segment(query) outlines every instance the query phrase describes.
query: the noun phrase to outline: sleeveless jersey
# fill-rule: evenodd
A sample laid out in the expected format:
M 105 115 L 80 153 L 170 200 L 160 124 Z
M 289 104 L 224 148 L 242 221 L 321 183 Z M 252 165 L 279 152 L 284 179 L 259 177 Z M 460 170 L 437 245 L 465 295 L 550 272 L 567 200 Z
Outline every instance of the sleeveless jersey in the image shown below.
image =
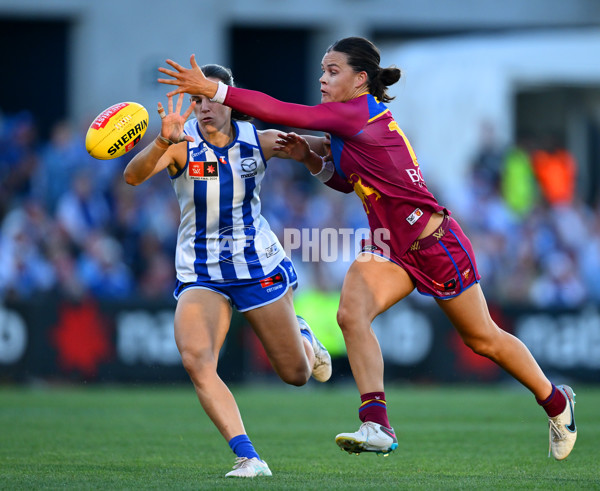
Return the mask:
M 187 144 L 187 161 L 185 167 L 170 178 L 179 202 L 181 214 L 175 259 L 178 280 L 184 283 L 203 280 L 224 281 L 262 278 L 273 270 L 285 257 L 284 250 L 267 222 L 261 214 L 260 187 L 267 165 L 259 143 L 256 128 L 249 122 L 232 121 L 235 131 L 235 139 L 227 146 L 222 148 L 213 146 L 203 139 L 196 119 L 190 119 L 184 126 L 184 133 L 193 137 L 195 141 Z

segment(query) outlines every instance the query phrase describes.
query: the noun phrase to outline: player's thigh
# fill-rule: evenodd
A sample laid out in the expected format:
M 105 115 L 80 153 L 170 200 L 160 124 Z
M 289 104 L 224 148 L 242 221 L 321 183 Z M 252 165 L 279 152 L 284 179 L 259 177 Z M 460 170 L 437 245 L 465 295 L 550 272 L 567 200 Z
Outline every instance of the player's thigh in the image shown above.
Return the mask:
M 491 339 L 497 334 L 497 326 L 491 318 L 484 295 L 479 283 L 476 283 L 456 297 L 448 300 L 435 299 L 440 307 L 465 341 Z
M 232 309 L 227 298 L 217 292 L 206 289 L 188 289 L 181 294 L 178 301 L 175 314 L 175 338 L 179 351 L 197 354 L 210 352 L 217 359 L 220 350 L 225 340 L 231 321 Z
M 374 318 L 411 293 L 414 288 L 414 283 L 406 271 L 398 264 L 376 255 L 363 252 L 351 265 L 345 277 L 342 287 L 338 317 L 370 322 Z
M 282 297 L 271 303 L 242 313 L 248 321 L 259 338 L 269 358 L 274 362 L 278 360 L 304 359 L 305 354 L 293 303 L 291 287 Z

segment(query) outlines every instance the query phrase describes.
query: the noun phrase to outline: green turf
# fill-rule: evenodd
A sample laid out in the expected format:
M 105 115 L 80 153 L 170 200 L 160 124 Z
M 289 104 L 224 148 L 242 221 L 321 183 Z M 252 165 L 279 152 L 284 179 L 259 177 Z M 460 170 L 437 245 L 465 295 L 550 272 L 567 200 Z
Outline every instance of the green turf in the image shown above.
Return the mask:
M 29 389 L 0 387 L 0 489 L 317 489 L 321 490 L 338 489 L 600 489 L 600 387 L 576 387 L 579 440 L 570 458 L 562 463 L 547 458 L 547 423 L 543 412 L 537 407 L 531 395 L 521 389 L 457 387 L 433 388 L 387 387 L 390 418 L 399 437 L 399 449 L 387 458 L 371 454 L 349 455 L 339 450 L 334 442 L 335 433 L 357 429 L 357 398 L 356 389 L 311 384 L 305 388 L 289 388 L 285 386 L 233 388 L 251 439 L 274 473 L 272 478 L 224 479 L 235 457 L 201 409 L 190 386 L 175 387 L 75 388 Z

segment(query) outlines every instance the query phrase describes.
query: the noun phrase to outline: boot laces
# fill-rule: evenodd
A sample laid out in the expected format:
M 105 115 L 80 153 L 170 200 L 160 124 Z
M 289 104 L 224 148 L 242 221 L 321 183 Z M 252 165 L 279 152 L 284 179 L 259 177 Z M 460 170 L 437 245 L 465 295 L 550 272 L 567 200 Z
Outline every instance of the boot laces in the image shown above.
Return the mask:
M 246 467 L 250 465 L 250 459 L 249 459 L 245 457 L 237 457 L 235 463 L 233 467 L 233 469 L 237 469 Z
M 564 439 L 565 436 L 560 427 L 552 418 L 549 418 L 549 452 L 548 456 L 551 457 L 551 450 L 552 442 L 557 442 Z

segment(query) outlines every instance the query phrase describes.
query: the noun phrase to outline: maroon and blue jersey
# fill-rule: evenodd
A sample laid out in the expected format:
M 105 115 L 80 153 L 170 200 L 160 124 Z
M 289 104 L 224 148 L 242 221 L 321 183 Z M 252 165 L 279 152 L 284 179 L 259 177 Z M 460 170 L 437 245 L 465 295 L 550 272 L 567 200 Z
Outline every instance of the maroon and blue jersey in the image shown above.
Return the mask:
M 346 193 L 354 191 L 361 199 L 367 215 L 373 241 L 388 245 L 391 259 L 396 259 L 402 256 L 422 232 L 432 214 L 447 212 L 428 190 L 412 147 L 387 107 L 370 94 L 365 93 L 350 101 L 324 103 L 314 106 L 307 106 L 282 102 L 261 92 L 229 87 L 224 104 L 263 121 L 293 127 L 326 132 L 331 135 L 331 149 L 336 173 L 325 183 L 330 187 Z

